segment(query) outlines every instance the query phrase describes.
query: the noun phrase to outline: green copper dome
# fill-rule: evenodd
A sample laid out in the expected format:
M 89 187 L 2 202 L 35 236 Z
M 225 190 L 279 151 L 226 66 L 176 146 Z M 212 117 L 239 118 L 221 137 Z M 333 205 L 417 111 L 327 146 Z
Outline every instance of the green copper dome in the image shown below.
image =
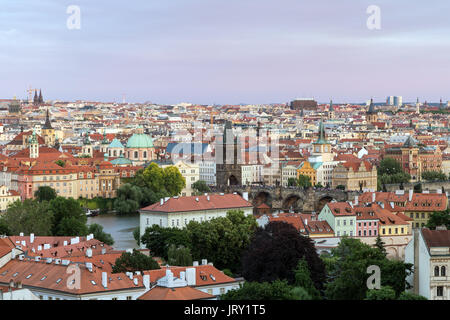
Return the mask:
M 128 141 L 126 147 L 129 148 L 153 148 L 153 142 L 152 138 L 148 135 L 135 133 Z
M 132 163 L 132 161 L 123 157 L 124 156 L 120 156 L 120 157 L 110 161 L 112 163 L 110 164 L 117 165 L 131 165 Z

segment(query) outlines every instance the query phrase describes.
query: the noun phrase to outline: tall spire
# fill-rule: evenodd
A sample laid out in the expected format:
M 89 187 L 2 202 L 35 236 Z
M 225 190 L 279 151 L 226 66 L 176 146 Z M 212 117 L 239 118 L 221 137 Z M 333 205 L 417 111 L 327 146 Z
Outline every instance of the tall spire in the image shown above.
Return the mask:
M 373 102 L 373 98 L 371 98 L 370 105 L 367 113 L 369 114 L 373 114 L 376 113 L 375 108 Z
M 38 103 L 38 99 L 37 90 L 35 90 L 35 96 L 34 94 L 33 104 L 37 105 Z
M 326 144 L 328 143 L 326 139 L 325 129 L 324 126 L 322 118 L 320 121 L 319 128 L 319 132 L 318 140 L 314 143 L 317 144 Z
M 52 129 L 52 128 L 49 116 L 49 110 L 47 107 L 46 114 L 46 119 L 45 123 L 43 127 L 43 129 Z
M 334 101 L 330 100 L 330 104 L 329 109 L 330 112 L 333 111 L 333 102 Z
M 40 88 L 39 98 L 39 102 L 41 105 L 44 101 L 43 102 L 42 92 Z

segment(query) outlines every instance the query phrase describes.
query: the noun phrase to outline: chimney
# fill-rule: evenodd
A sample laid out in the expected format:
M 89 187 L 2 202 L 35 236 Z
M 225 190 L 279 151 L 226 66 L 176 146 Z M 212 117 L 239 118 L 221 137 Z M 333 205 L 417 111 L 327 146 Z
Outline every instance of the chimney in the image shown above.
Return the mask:
M 47 250 L 51 248 L 50 244 L 44 244 L 44 250 Z
M 437 193 L 436 191 L 437 194 L 442 194 L 442 189 L 437 189 Z
M 90 248 L 89 247 L 86 251 L 86 256 L 89 258 L 93 257 L 92 256 L 92 249 Z
M 138 284 L 138 278 L 134 278 L 133 281 L 134 285 L 137 286 Z
M 248 201 L 249 199 L 248 192 L 244 192 L 243 195 L 244 200 Z
M 133 249 L 129 248 L 127 249 L 126 250 L 127 253 L 132 253 L 133 251 Z
M 51 264 L 53 259 L 51 258 L 47 258 L 46 261 L 47 264 Z
M 36 250 L 41 251 L 42 251 L 42 246 L 40 245 L 38 245 L 38 249 Z
M 36 262 L 38 262 L 42 259 L 41 258 L 40 256 L 36 256 L 35 259 Z
M 305 217 L 304 223 L 306 227 L 308 225 L 308 221 Z
M 207 265 L 207 259 L 202 259 L 202 265 Z
M 86 262 L 86 267 L 91 273 L 93 270 L 93 264 L 89 262 Z
M 16 254 L 15 256 L 15 251 L 14 247 L 11 251 L 11 259 L 15 259 Z
M 24 259 L 24 255 L 22 254 L 20 255 L 19 256 L 19 260 L 23 261 Z
M 68 244 L 67 240 L 66 242 L 65 240 L 63 243 L 63 246 L 67 246 Z
M 160 205 L 161 207 L 164 203 L 164 199 L 162 197 L 160 200 Z
M 207 197 L 207 201 L 210 201 L 210 196 L 208 195 Z
M 126 273 L 131 280 L 133 279 L 133 273 L 132 272 L 128 272 Z
M 146 274 L 148 275 L 144 275 L 143 278 L 143 283 L 147 291 L 150 289 L 150 275 Z
M 193 261 L 193 266 L 198 266 L 199 265 L 198 261 Z
M 355 206 L 358 206 L 359 202 L 359 197 L 357 196 L 355 196 L 355 201 L 354 202 Z
M 102 284 L 105 289 L 106 289 L 108 284 L 107 281 L 108 283 L 107 278 L 107 272 L 102 272 Z
M 190 286 L 195 286 L 196 284 L 196 269 L 194 268 L 186 268 L 186 277 L 187 285 Z
M 20 237 L 23 237 L 24 235 L 24 233 L 22 231 L 20 234 Z
M 31 233 L 30 236 L 30 242 L 31 244 L 34 243 L 35 237 L 34 233 Z
M 173 287 L 173 283 L 174 279 L 173 278 L 173 274 L 170 269 L 167 269 L 166 272 L 167 286 L 168 288 L 172 288 Z
M 413 189 L 410 189 L 409 192 L 409 201 L 412 201 L 413 195 L 413 191 L 414 193 Z
M 101 253 L 102 255 L 106 254 L 106 248 L 102 248 Z
M 382 207 L 384 210 L 385 206 L 384 202 L 380 202 L 381 209 Z
M 376 194 L 374 191 L 372 194 L 372 202 L 375 202 L 376 200 Z

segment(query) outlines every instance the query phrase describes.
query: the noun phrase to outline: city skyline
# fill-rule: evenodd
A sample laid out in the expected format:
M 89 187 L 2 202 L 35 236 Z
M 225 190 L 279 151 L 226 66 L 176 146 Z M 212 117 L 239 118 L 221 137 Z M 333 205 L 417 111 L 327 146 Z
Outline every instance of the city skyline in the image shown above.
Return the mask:
M 0 91 L 1 98 L 25 98 L 28 87 L 44 89 L 44 99 L 54 100 L 121 101 L 126 93 L 126 101 L 171 104 L 187 101 L 202 104 L 259 104 L 284 103 L 299 97 L 313 97 L 324 104 L 331 99 L 337 103 L 366 101 L 372 97 L 377 101 L 385 101 L 387 95 L 395 94 L 402 95 L 404 101 L 415 102 L 418 95 L 421 102 L 446 102 L 446 84 L 450 79 L 450 69 L 446 52 L 450 45 L 448 34 L 450 23 L 445 19 L 450 5 L 444 1 L 436 1 L 432 8 L 426 4 L 398 1 L 394 4 L 384 0 L 377 3 L 381 10 L 381 30 L 369 30 L 365 24 L 369 16 L 366 12 L 372 1 L 343 1 L 338 4 L 328 0 L 320 3 L 291 1 L 224 1 L 212 3 L 202 0 L 162 2 L 149 3 L 139 0 L 133 8 L 127 4 L 81 1 L 49 1 L 4 4 L 0 16 L 0 62 L 4 79 Z M 69 16 L 66 12 L 69 5 L 78 5 L 81 10 L 81 30 L 69 30 L 66 25 Z

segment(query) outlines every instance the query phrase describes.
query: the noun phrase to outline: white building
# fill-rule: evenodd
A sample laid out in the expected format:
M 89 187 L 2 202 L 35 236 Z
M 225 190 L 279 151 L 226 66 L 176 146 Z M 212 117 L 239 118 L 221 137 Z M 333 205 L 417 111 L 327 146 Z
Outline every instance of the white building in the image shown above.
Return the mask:
M 406 280 L 413 286 L 414 293 L 419 294 L 430 300 L 450 300 L 450 277 L 449 273 L 450 265 L 450 230 L 441 229 L 439 230 L 430 230 L 426 228 L 414 229 L 414 236 L 405 249 L 405 262 L 414 264 L 415 273 Z
M 216 165 L 215 161 L 202 161 L 197 163 L 199 167 L 199 180 L 201 180 L 205 181 L 207 185 L 212 186 L 216 185 Z
M 244 193 L 244 198 L 237 194 L 221 194 L 219 195 L 210 195 L 183 197 L 176 197 L 161 199 L 161 201 L 140 210 L 140 228 L 141 236 L 145 233 L 145 229 L 154 225 L 158 225 L 162 227 L 172 227 L 183 228 L 191 221 L 203 222 L 218 217 L 225 217 L 229 210 L 242 210 L 245 215 L 252 215 L 253 211 L 253 206 L 248 200 L 248 195 Z

